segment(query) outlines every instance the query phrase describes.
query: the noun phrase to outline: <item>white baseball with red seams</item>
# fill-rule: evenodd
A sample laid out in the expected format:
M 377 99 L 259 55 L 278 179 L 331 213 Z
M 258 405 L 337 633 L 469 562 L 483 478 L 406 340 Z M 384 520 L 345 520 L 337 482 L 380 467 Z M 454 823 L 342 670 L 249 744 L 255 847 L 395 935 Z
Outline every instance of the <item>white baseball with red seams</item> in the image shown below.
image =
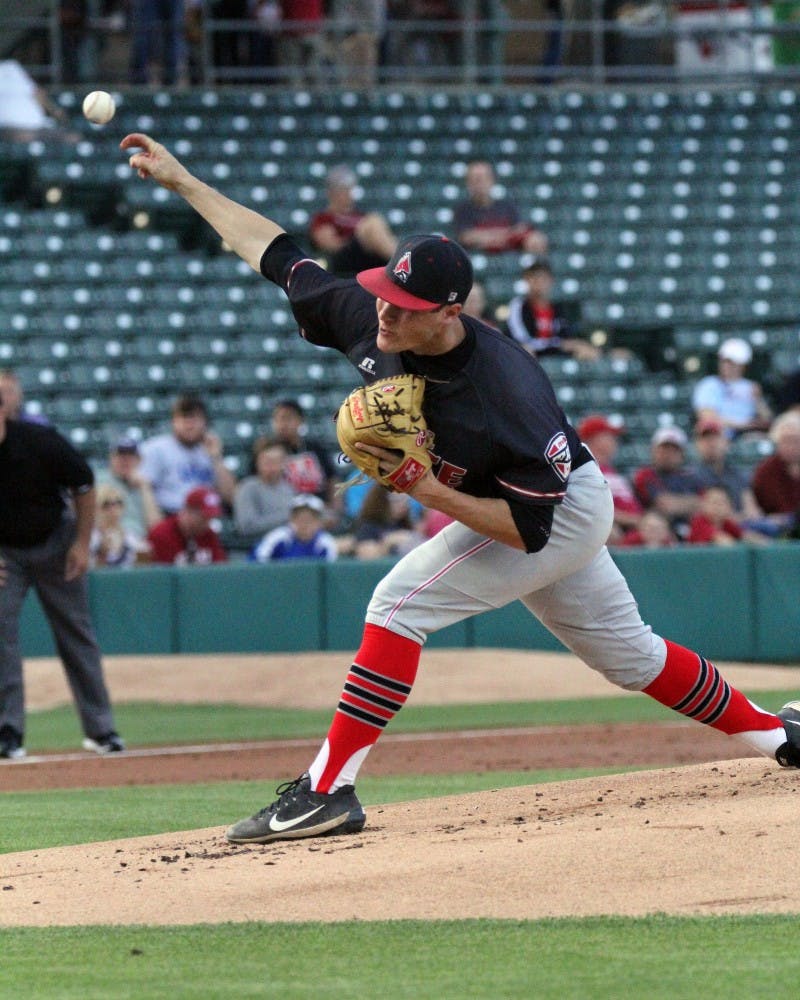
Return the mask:
M 114 116 L 116 109 L 115 101 L 109 93 L 104 91 L 94 91 L 85 96 L 82 106 L 82 110 L 85 118 L 95 124 L 104 125 L 111 121 Z

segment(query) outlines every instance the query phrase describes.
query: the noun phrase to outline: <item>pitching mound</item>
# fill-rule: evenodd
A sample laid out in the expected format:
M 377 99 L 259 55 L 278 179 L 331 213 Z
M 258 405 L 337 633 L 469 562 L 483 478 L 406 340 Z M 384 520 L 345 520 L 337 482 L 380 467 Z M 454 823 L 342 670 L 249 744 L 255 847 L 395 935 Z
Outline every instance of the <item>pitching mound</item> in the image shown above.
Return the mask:
M 1 926 L 99 924 L 186 924 L 195 922 L 489 917 L 530 918 L 606 914 L 707 914 L 796 911 L 800 894 L 800 874 L 787 864 L 796 846 L 799 783 L 797 772 L 781 771 L 764 759 L 748 759 L 582 780 L 368 808 L 368 825 L 362 834 L 243 848 L 226 844 L 220 828 L 0 856 Z

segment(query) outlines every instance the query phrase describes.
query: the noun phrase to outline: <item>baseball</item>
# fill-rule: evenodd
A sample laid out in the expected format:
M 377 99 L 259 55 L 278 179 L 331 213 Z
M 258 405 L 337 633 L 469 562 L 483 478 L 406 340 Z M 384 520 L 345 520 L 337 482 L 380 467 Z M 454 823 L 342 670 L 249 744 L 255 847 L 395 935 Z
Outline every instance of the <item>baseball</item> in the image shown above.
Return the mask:
M 86 119 L 93 123 L 100 125 L 105 125 L 113 118 L 116 108 L 114 100 L 110 94 L 104 91 L 95 91 L 88 94 L 83 101 L 82 110 Z

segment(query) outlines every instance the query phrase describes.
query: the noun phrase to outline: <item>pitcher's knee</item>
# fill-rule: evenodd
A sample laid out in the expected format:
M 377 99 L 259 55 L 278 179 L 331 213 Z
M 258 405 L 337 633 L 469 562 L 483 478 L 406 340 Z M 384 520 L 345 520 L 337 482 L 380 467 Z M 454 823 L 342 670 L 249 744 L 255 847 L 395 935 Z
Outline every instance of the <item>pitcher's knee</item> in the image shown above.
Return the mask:
M 600 652 L 589 652 L 582 657 L 588 666 L 602 674 L 611 684 L 626 690 L 639 691 L 647 687 L 662 671 L 666 657 L 666 647 L 661 637 L 651 633 L 635 642 L 625 643 L 611 643 Z

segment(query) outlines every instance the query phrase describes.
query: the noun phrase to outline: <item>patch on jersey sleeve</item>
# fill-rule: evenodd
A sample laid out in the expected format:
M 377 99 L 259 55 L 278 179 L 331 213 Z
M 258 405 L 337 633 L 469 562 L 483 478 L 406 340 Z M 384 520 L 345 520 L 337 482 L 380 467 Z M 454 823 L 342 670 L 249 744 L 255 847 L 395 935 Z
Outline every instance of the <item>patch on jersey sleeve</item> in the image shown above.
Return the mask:
M 545 452 L 546 459 L 561 480 L 566 482 L 571 470 L 572 458 L 566 434 L 563 432 L 559 432 L 551 438 L 546 447 Z

